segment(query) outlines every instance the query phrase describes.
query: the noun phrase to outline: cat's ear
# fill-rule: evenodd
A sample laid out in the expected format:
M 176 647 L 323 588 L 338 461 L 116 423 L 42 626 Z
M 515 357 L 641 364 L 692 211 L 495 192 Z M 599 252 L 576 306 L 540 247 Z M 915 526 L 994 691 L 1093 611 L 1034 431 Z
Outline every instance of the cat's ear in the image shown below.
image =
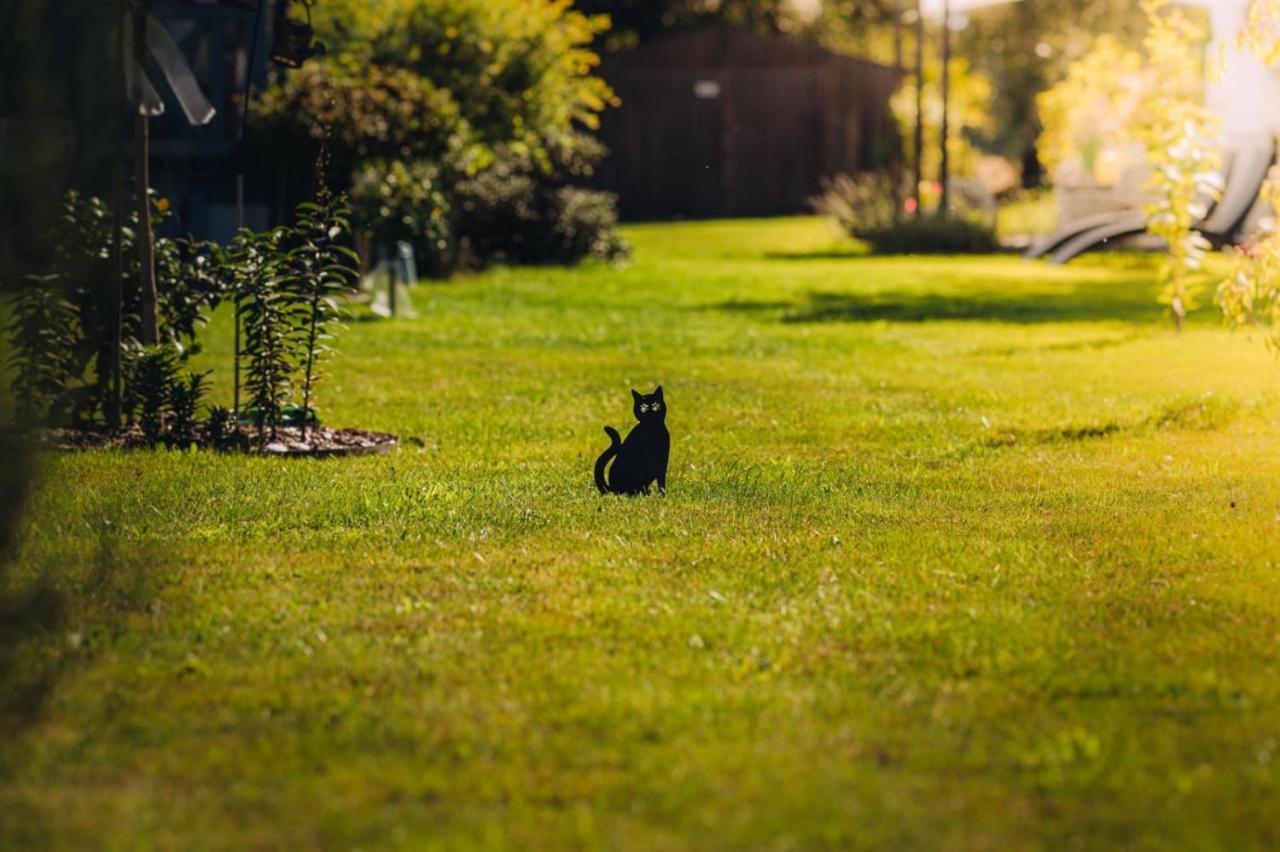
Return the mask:
M 631 392 L 635 401 L 638 402 L 641 400 L 642 396 L 639 392 L 632 388 Z
M 654 392 L 653 396 L 660 400 L 664 399 L 663 398 L 663 389 L 661 385 L 659 385 Z

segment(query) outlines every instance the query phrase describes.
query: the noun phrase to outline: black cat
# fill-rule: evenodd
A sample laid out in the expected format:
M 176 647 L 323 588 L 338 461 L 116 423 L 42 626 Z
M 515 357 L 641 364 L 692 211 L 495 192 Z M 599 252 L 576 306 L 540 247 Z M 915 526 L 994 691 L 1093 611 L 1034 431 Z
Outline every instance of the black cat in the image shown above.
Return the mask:
M 633 389 L 633 411 L 638 422 L 623 442 L 616 430 L 609 426 L 604 428 L 612 443 L 597 460 L 595 466 L 595 481 L 600 492 L 630 495 L 648 494 L 652 483 L 656 480 L 659 490 L 664 493 L 669 454 L 670 436 L 665 424 L 666 409 L 662 387 L 658 386 L 652 395 L 642 395 Z M 606 468 L 610 459 L 614 460 L 606 482 Z

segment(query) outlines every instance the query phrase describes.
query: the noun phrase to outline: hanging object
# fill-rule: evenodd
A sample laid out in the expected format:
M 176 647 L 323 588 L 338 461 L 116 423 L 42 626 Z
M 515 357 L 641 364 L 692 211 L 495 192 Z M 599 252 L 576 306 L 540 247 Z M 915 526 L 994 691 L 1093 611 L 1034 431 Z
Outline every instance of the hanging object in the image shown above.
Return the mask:
M 216 110 L 204 94 L 180 49 L 163 25 L 152 15 L 146 15 L 145 50 L 155 62 L 188 121 L 193 126 L 205 126 L 216 116 Z M 135 52 L 133 28 L 126 17 L 124 28 L 125 79 L 129 98 L 141 114 L 148 117 L 156 117 L 164 114 L 164 103 L 156 88 L 147 75 Z
M 326 51 L 323 43 L 315 41 L 310 9 L 314 0 L 281 0 L 276 9 L 273 27 L 273 41 L 270 53 L 270 59 L 277 64 L 290 68 L 300 67 L 306 60 L 314 56 L 322 56 Z M 289 8 L 292 2 L 299 2 L 305 11 L 306 20 L 302 21 L 289 16 Z

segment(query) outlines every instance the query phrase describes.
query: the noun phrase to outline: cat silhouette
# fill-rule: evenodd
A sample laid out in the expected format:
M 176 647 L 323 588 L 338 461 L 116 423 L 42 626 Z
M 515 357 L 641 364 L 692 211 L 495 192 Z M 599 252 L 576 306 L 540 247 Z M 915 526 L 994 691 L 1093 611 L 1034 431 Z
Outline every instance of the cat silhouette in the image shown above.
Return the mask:
M 594 469 L 595 483 L 600 492 L 629 495 L 648 494 L 655 480 L 659 490 L 665 494 L 666 476 L 669 456 L 670 436 L 665 424 L 666 408 L 662 387 L 658 386 L 652 394 L 643 395 L 633 389 L 633 412 L 638 422 L 623 441 L 612 426 L 603 427 L 612 442 L 597 460 Z

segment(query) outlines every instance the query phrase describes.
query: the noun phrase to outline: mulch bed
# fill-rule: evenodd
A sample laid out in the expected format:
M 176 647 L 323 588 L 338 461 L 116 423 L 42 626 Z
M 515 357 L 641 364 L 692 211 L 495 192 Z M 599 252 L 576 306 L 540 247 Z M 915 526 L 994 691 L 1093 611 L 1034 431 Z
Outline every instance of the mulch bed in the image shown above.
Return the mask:
M 390 434 L 357 429 L 336 429 L 325 427 L 310 427 L 304 443 L 299 427 L 280 427 L 274 440 L 268 435 L 265 444 L 260 444 L 256 428 L 242 428 L 240 441 L 236 441 L 234 434 L 225 437 L 216 448 L 203 425 L 196 425 L 193 435 L 193 445 L 202 448 L 213 448 L 256 455 L 287 457 L 318 457 L 381 454 L 386 453 L 397 445 L 397 437 Z M 71 429 L 67 428 L 45 429 L 41 442 L 48 448 L 59 450 L 122 449 L 143 449 L 151 447 L 140 428 L 135 425 L 112 431 L 104 427 Z M 159 447 L 170 446 L 162 442 Z

